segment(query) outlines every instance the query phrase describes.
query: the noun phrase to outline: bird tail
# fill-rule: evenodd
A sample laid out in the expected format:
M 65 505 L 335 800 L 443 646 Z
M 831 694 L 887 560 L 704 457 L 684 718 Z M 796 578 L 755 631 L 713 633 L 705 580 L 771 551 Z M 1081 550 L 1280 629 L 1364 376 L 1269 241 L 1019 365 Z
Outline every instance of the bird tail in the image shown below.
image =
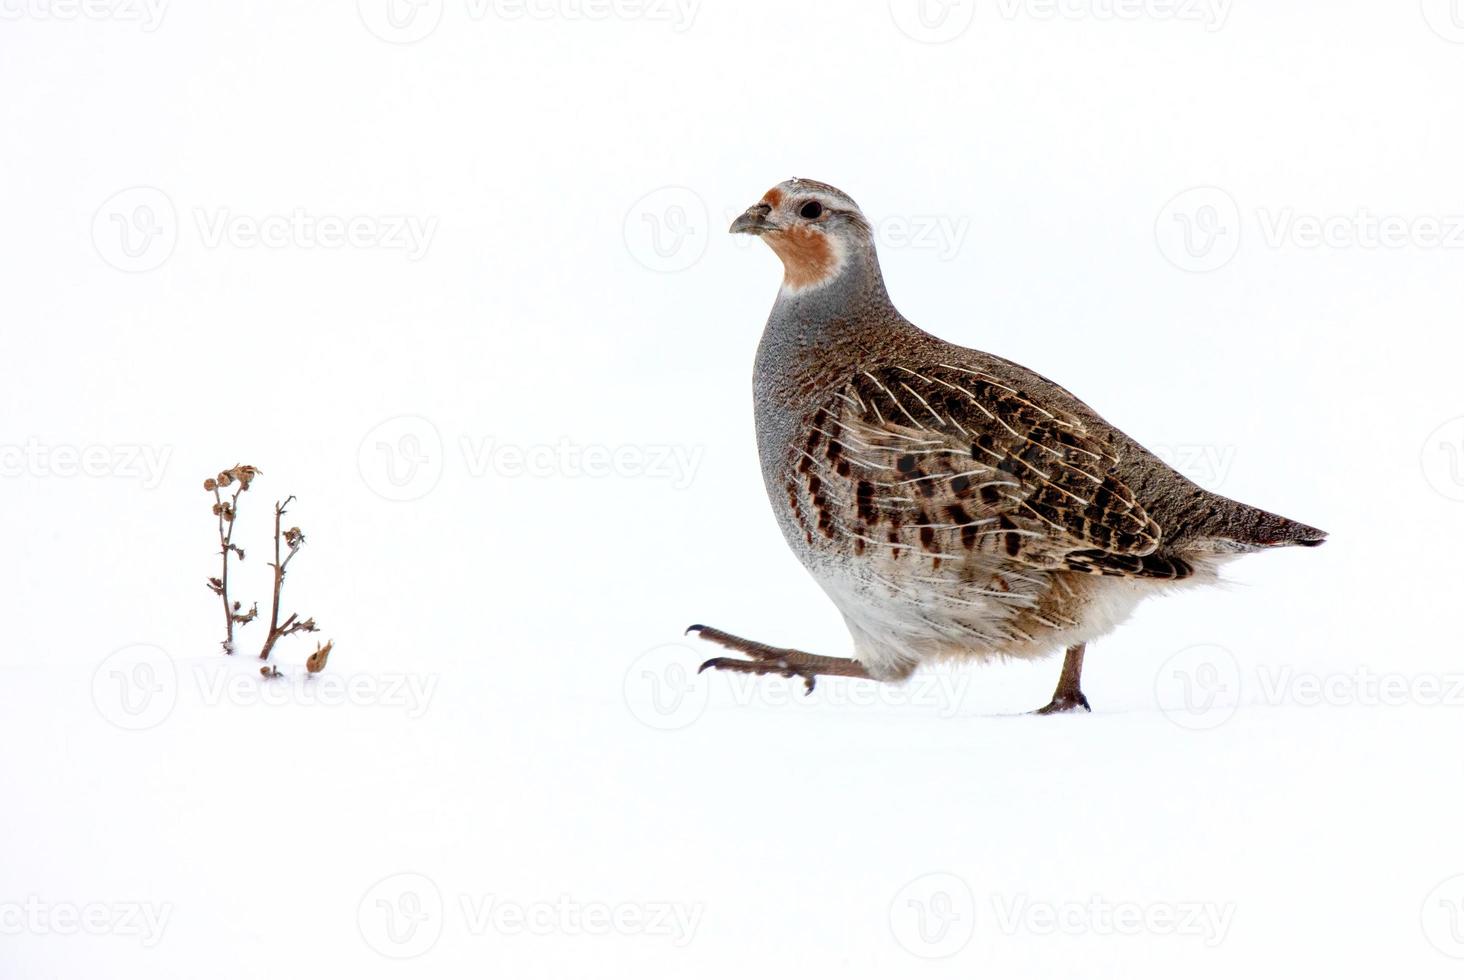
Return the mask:
M 1236 503 L 1236 511 L 1232 516 L 1225 536 L 1246 550 L 1291 546 L 1315 547 L 1324 543 L 1327 538 L 1327 532 L 1258 508 Z

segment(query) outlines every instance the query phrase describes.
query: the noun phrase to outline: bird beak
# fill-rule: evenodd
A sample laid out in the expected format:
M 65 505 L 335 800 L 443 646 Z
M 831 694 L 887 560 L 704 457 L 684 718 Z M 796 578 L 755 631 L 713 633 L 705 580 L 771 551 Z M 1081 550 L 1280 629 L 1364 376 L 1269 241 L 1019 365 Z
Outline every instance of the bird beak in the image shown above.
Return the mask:
M 777 230 L 778 226 L 767 219 L 771 209 L 770 205 L 762 202 L 749 208 L 733 222 L 729 229 L 730 234 L 745 234 L 762 235 L 770 231 Z

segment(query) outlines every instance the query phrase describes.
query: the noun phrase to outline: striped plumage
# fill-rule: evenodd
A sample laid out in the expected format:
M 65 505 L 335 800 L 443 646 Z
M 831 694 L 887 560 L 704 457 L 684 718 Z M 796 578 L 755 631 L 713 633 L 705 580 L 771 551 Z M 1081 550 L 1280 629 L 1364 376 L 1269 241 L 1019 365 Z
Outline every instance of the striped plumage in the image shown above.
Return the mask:
M 855 642 L 852 662 L 770 647 L 699 627 L 703 636 L 753 658 L 709 660 L 708 666 L 759 673 L 842 674 L 895 681 L 929 660 L 952 657 L 1037 656 L 1067 647 L 1070 658 L 1051 710 L 1087 705 L 1076 685 L 1084 643 L 1120 623 L 1141 598 L 1167 587 L 1214 580 L 1222 559 L 1275 544 L 1321 544 L 1323 532 L 1198 488 L 1056 384 L 1010 361 L 946 343 L 909 323 L 896 311 L 883 286 L 869 224 L 852 200 L 830 185 L 793 179 L 773 189 L 732 227 L 762 236 L 785 263 L 785 280 L 760 345 L 753 378 L 760 453 L 771 503 L 790 545 L 844 614 Z

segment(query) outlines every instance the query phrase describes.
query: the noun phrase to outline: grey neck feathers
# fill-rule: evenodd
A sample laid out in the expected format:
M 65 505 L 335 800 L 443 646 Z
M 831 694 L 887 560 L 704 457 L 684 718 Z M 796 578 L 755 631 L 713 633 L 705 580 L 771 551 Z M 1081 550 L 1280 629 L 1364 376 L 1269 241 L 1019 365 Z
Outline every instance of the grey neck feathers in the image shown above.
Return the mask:
M 873 242 L 862 242 L 852 247 L 843 265 L 831 280 L 822 285 L 795 291 L 781 290 L 768 321 L 768 333 L 783 343 L 805 348 L 824 348 L 854 339 L 852 333 L 877 323 L 902 320 L 888 297 Z

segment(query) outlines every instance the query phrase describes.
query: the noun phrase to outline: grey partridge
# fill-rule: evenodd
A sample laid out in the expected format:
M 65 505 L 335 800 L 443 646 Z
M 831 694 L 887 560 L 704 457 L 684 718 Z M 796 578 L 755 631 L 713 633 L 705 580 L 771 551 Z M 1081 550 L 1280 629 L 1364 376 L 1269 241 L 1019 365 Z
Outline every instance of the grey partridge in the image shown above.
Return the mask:
M 1175 587 L 1216 581 L 1219 566 L 1237 555 L 1270 547 L 1322 544 L 1325 532 L 1204 490 L 1103 419 L 1067 390 L 1026 368 L 993 355 L 952 345 L 914 326 L 895 309 L 883 282 L 870 223 L 852 199 L 831 185 L 796 178 L 776 186 L 732 224 L 730 231 L 758 236 L 781 258 L 785 275 L 755 358 L 754 395 L 758 448 L 768 497 L 788 544 L 839 609 L 853 638 L 852 660 L 765 645 L 700 625 L 688 631 L 744 656 L 713 658 L 701 667 L 803 678 L 809 691 L 820 674 L 899 682 L 924 663 L 960 658 L 1035 657 L 1066 650 L 1061 676 L 1047 713 L 1090 708 L 1079 684 L 1085 644 L 1122 624 L 1142 598 Z

